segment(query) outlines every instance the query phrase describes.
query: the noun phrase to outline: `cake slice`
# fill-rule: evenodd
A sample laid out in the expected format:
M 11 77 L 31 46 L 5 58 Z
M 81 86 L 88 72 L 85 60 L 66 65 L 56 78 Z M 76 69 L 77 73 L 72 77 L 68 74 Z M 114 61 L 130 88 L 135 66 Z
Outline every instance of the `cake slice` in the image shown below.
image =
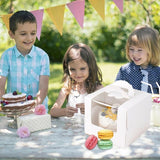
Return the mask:
M 15 95 L 12 93 L 6 93 L 8 94 L 4 94 L 2 97 L 3 100 L 8 102 L 9 103 L 14 103 L 26 101 L 26 94 L 24 93 L 22 93 Z

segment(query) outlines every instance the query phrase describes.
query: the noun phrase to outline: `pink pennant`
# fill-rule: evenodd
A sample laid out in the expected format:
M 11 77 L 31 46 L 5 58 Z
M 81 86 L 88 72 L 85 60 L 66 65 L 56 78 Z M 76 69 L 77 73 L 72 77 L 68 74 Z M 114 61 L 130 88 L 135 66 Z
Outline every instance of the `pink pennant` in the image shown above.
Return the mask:
M 40 39 L 41 32 L 43 17 L 44 9 L 40 9 L 40 10 L 31 11 L 32 14 L 36 17 L 37 23 L 37 37 L 39 41 Z
M 122 14 L 123 12 L 123 0 L 113 0 L 114 2 L 117 6 L 121 12 Z
M 85 1 L 86 0 L 76 0 L 78 1 L 74 1 L 72 2 L 67 4 L 68 7 L 72 13 L 74 17 L 75 17 L 81 28 L 83 28 L 84 16 Z

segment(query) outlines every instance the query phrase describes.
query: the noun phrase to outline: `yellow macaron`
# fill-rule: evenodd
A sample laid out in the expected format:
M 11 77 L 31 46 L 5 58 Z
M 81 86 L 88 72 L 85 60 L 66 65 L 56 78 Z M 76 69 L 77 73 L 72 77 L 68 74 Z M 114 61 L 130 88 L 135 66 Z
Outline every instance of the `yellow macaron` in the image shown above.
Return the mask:
M 101 129 L 103 130 L 99 130 L 98 133 L 98 138 L 102 140 L 108 140 L 112 138 L 113 136 L 113 131 L 111 130 L 105 129 Z

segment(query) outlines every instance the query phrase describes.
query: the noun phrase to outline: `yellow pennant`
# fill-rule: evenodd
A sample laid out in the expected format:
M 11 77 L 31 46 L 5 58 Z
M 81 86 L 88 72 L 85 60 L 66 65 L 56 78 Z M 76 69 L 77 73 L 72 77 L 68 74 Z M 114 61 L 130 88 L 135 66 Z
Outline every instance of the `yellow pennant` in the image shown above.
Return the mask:
M 9 32 L 9 19 L 13 13 L 11 14 L 3 15 L 1 16 L 3 21 L 6 26 Z
M 142 3 L 142 0 L 137 0 L 141 3 Z
M 58 5 L 60 6 L 51 7 L 46 9 L 46 10 L 49 15 L 51 19 L 55 25 L 60 34 L 62 35 L 63 27 L 64 13 L 65 5 Z
M 89 1 L 91 4 L 95 9 L 104 21 L 105 21 L 105 0 L 89 0 Z

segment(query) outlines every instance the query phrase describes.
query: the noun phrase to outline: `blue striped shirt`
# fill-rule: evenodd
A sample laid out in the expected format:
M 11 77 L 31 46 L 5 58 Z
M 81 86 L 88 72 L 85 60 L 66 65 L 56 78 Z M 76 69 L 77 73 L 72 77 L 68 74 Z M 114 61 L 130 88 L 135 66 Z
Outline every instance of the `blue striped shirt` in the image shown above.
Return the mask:
M 142 69 L 139 65 L 135 65 L 135 63 L 133 62 L 129 63 L 128 63 L 121 67 L 117 75 L 116 80 L 124 80 L 131 84 L 133 88 L 138 90 L 142 90 L 142 85 L 141 81 L 144 81 L 144 79 L 143 77 L 145 76 L 142 71 Z M 146 83 L 148 83 L 152 85 L 153 90 L 154 94 L 160 93 L 157 85 L 156 86 L 156 81 L 160 86 L 160 67 L 156 66 L 149 65 L 149 66 L 144 70 L 148 72 L 148 78 Z M 151 91 L 151 88 L 148 86 L 147 92 L 149 93 L 153 93 Z
M 39 81 L 40 75 L 45 75 L 49 76 L 50 75 L 49 62 L 49 58 L 46 52 L 45 52 L 41 49 L 35 46 L 32 46 L 32 48 L 29 54 L 25 56 L 22 55 L 18 50 L 16 46 L 13 47 L 8 49 L 2 54 L 0 61 L 0 75 L 6 77 L 7 77 L 7 93 L 17 90 L 20 92 L 26 93 L 27 95 L 31 95 L 36 98 L 36 95 L 39 89 Z M 48 97 L 46 97 L 43 103 L 46 107 L 47 111 L 48 111 Z

